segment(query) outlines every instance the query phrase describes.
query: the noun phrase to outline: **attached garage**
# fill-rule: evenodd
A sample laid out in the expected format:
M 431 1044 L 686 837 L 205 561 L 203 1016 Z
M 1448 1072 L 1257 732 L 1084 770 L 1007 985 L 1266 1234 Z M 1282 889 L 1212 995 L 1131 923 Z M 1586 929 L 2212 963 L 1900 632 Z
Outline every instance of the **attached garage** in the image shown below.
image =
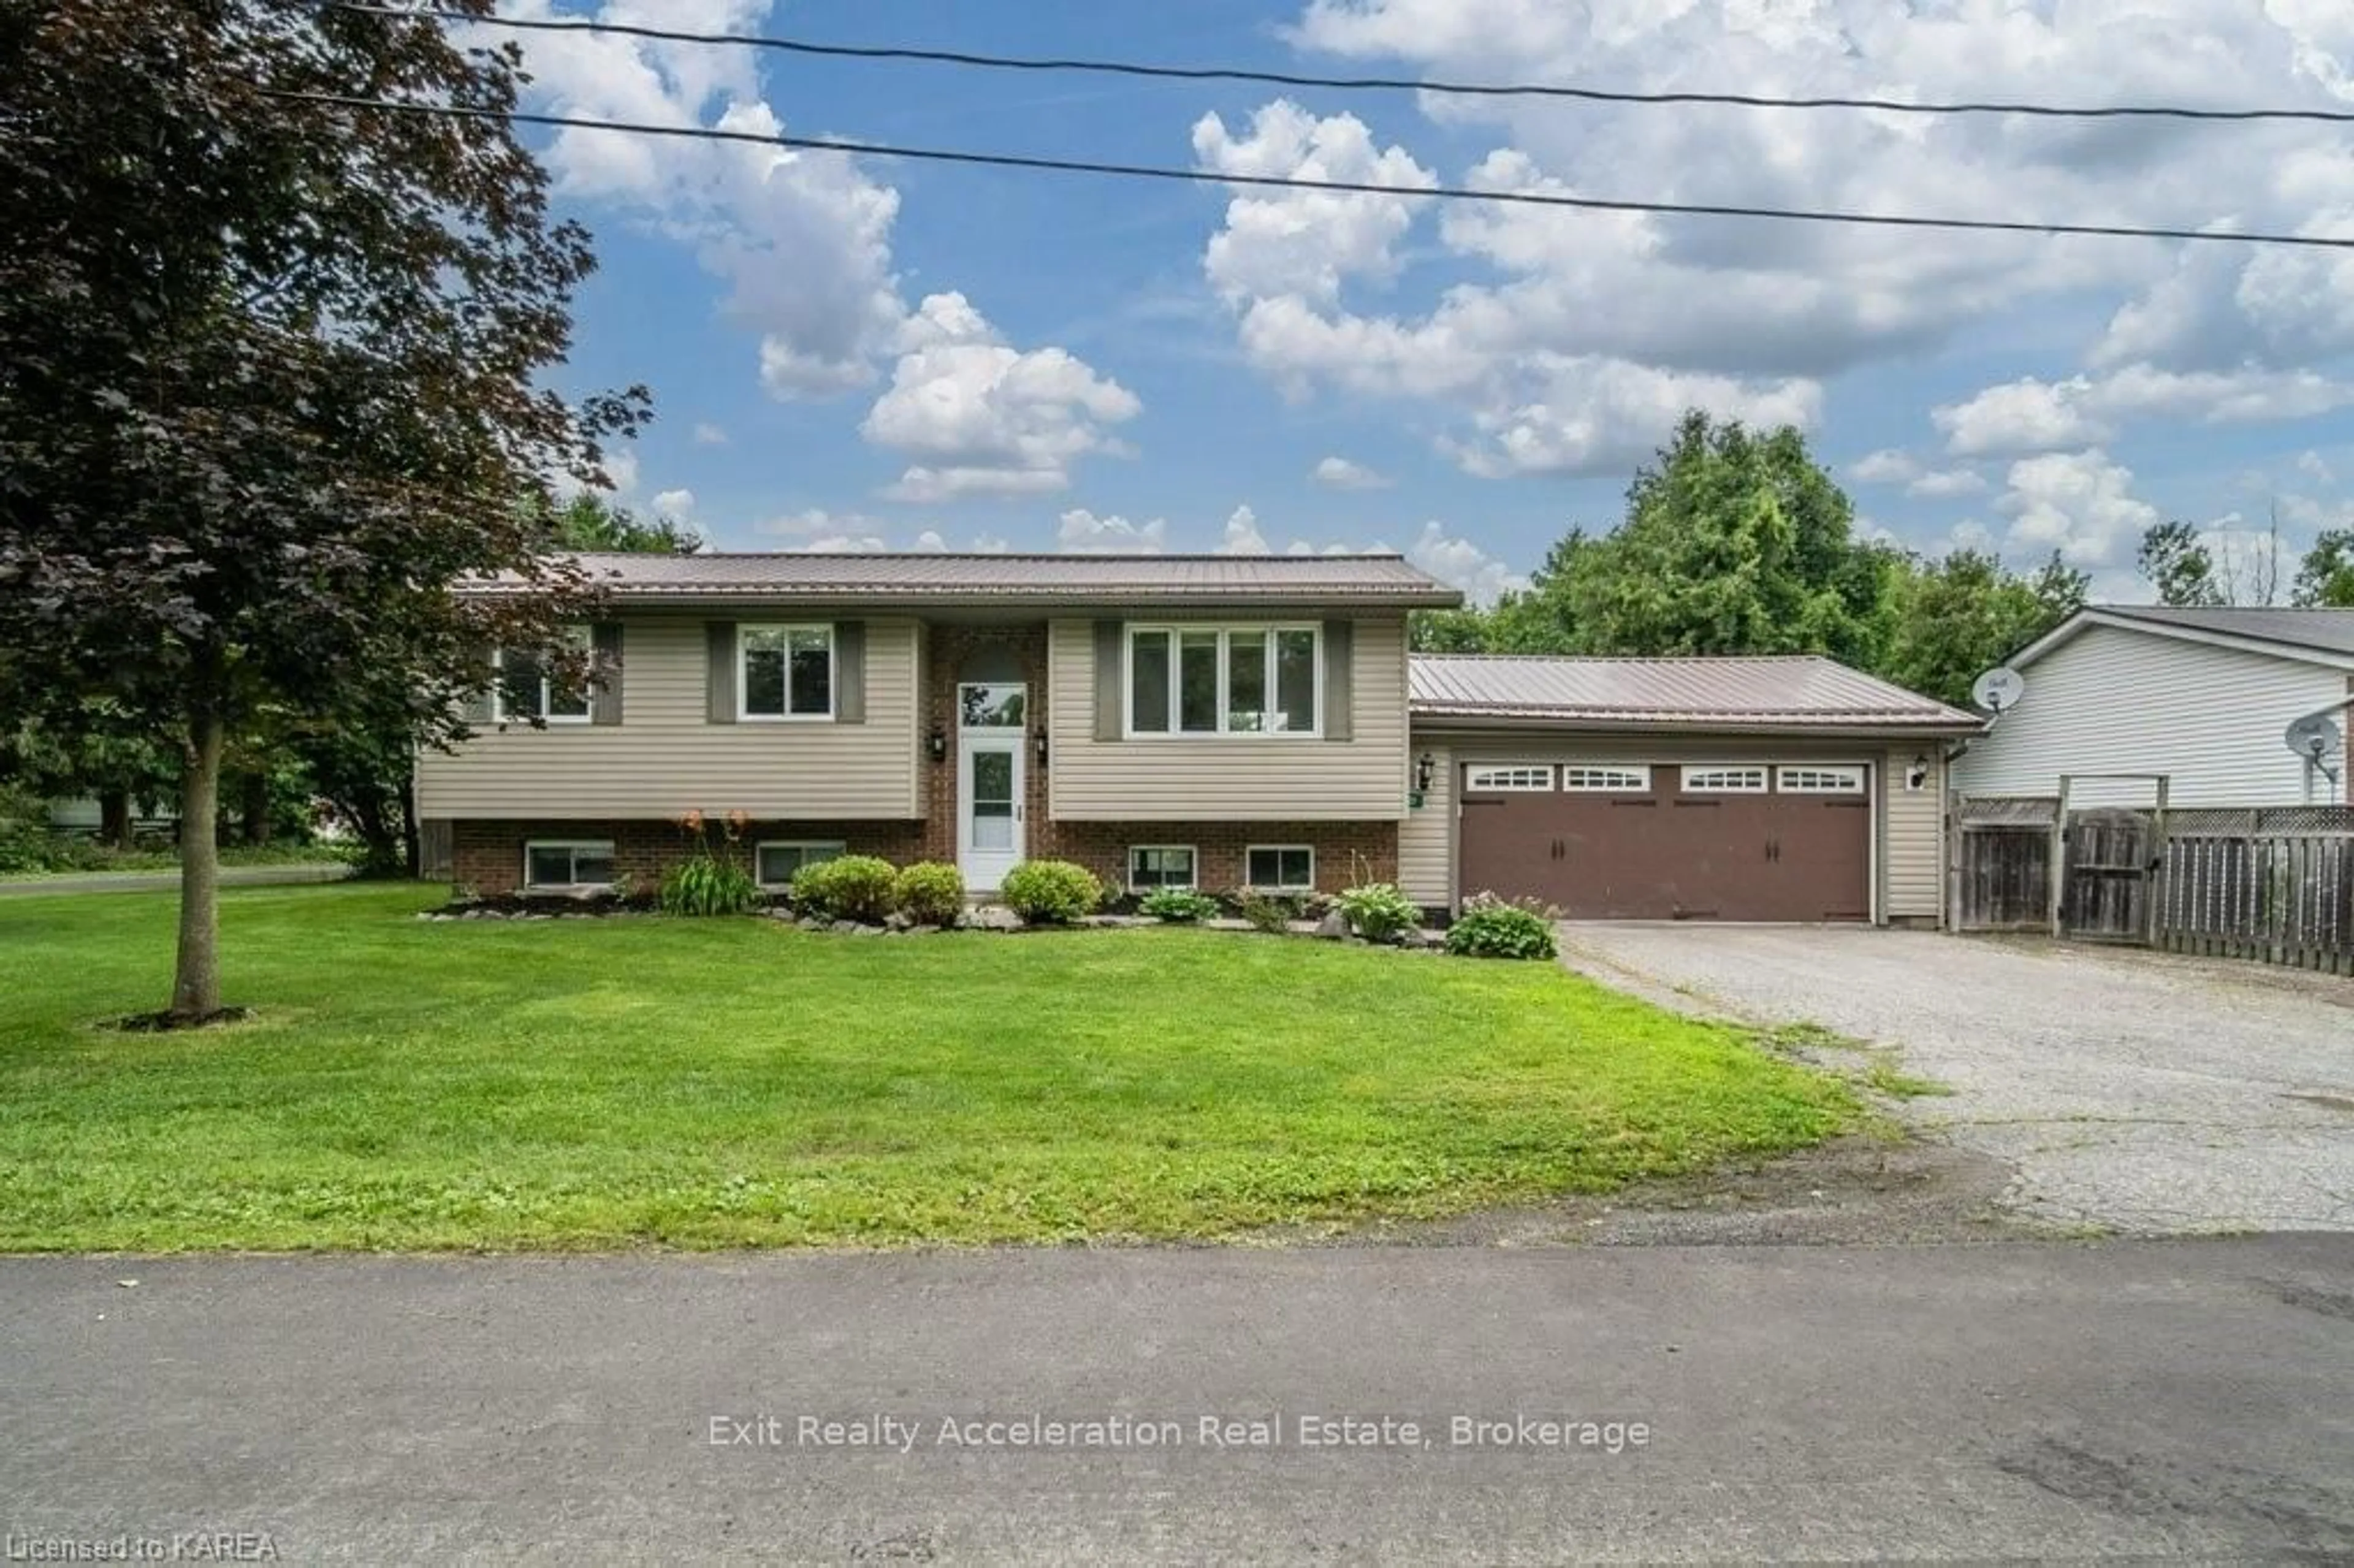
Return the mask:
M 1872 770 L 1869 764 L 1784 764 L 1761 759 L 1701 764 L 1662 762 L 1464 765 L 1460 794 L 1460 889 L 1542 900 L 1571 918 L 1712 919 L 1744 921 L 1871 921 L 1872 909 Z
M 1980 719 L 1820 658 L 1584 660 L 1417 655 L 1413 663 L 1413 746 L 1424 790 L 1401 832 L 1401 881 L 1419 902 L 1453 908 L 1480 891 L 1550 903 L 1569 918 L 1935 924 L 1944 903 L 1944 768 L 1954 743 L 1984 728 Z

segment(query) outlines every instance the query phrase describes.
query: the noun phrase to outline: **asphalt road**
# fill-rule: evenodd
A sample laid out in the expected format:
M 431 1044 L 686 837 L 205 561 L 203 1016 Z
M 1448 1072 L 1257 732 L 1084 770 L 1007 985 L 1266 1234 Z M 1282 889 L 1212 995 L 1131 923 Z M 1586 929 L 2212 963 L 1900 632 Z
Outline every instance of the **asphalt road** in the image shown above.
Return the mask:
M 16 1542 L 242 1535 L 288 1561 L 1538 1562 L 1542 1561 L 2354 1556 L 2354 1237 L 1890 1248 L 1140 1250 L 622 1258 L 0 1259 L 0 1530 Z M 958 1426 L 967 1446 L 941 1442 L 942 1421 L 1174 1421 L 1158 1446 L 1023 1446 L 1015 1429 Z M 912 1446 L 837 1446 L 803 1424 L 882 1415 L 916 1424 Z M 1201 1417 L 1275 1418 L 1273 1446 L 1204 1444 Z M 1456 1444 L 1456 1416 L 1503 1423 L 1518 1446 Z M 1593 1420 L 1596 1429 L 1512 1427 L 1521 1416 Z
M 1808 1022 L 1901 1051 L 1903 1070 L 1946 1086 L 1951 1095 L 1911 1099 L 1896 1108 L 1910 1124 L 2014 1169 L 2005 1206 L 2024 1220 L 2147 1234 L 2293 1230 L 2354 1231 L 2354 981 L 2297 970 L 2073 944 L 1841 927 L 1595 924 L 1564 927 L 1565 958 L 1607 982 L 1676 1006 L 1769 1022 Z

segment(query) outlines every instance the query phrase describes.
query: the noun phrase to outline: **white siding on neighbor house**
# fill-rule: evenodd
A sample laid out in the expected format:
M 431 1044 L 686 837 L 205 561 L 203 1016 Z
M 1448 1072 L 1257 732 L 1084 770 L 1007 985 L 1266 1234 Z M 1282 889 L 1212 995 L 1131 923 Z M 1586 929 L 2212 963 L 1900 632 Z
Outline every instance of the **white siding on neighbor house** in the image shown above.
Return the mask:
M 1092 620 L 1057 620 L 1049 626 L 1050 805 L 1055 819 L 1112 821 L 1380 821 L 1404 818 L 1407 782 L 1405 624 L 1402 615 L 1355 619 L 1352 640 L 1352 740 L 1261 737 L 1096 740 L 1094 625 Z M 1256 619 L 1296 623 L 1301 617 L 1214 616 L 1228 625 Z
M 621 725 L 487 727 L 451 756 L 428 751 L 418 759 L 419 815 L 434 819 L 642 817 L 740 811 L 767 820 L 907 820 L 923 816 L 918 726 L 918 628 L 911 619 L 865 620 L 865 723 L 817 722 L 713 724 L 708 721 L 706 630 L 702 615 L 624 618 Z
M 1970 796 L 2056 795 L 2061 774 L 2142 771 L 2169 774 L 2171 803 L 2193 806 L 2291 805 L 2339 799 L 2325 778 L 2310 773 L 2283 741 L 2290 720 L 2348 695 L 2346 673 L 2321 665 L 2108 625 L 2093 625 L 2024 668 L 2026 696 L 1955 766 L 1955 789 Z M 2154 799 L 2150 783 L 2080 781 L 2071 787 L 2071 800 L 2087 804 L 2147 804 Z
M 1484 732 L 1416 736 L 1414 753 L 1431 752 L 1438 768 L 1425 810 L 1409 814 L 1401 830 L 1401 881 L 1405 892 L 1426 906 L 1455 904 L 1458 834 L 1454 787 L 1466 765 L 1585 761 L 1673 765 L 1697 761 L 1839 761 L 1864 763 L 1874 770 L 1877 919 L 1934 920 L 1942 915 L 1945 872 L 1942 737 L 1896 742 L 1837 738 Z M 1927 759 L 1928 775 L 1918 790 L 1906 787 L 1914 760 Z

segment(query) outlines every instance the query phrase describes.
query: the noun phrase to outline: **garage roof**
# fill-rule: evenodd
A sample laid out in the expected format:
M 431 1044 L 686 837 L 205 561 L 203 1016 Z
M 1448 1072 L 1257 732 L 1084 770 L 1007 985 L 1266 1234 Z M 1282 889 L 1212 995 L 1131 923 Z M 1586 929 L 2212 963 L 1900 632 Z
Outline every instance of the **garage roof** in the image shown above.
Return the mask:
M 1792 730 L 1896 730 L 1925 733 L 1975 733 L 1985 720 L 1821 657 L 1813 655 L 1613 659 L 1541 656 L 1416 654 L 1410 662 L 1411 709 L 1415 718 L 1543 722 L 1594 727 Z

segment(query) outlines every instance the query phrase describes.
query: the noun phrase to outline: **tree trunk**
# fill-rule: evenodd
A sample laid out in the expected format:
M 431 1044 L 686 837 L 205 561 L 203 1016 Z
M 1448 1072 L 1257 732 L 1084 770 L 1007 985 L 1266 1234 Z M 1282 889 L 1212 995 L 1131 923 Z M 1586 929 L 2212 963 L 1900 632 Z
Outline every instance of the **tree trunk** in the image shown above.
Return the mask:
M 216 821 L 224 737 L 222 720 L 200 699 L 191 723 L 182 784 L 181 897 L 175 987 L 171 1012 L 175 1018 L 196 1022 L 220 1011 L 217 952 L 217 842 L 210 827 Z
M 101 840 L 109 847 L 128 852 L 134 847 L 131 796 L 126 790 L 108 789 L 101 794 Z
M 399 790 L 402 824 L 401 828 L 406 874 L 411 880 L 422 875 L 421 833 L 416 806 L 414 768 L 410 766 L 403 769 Z
M 245 775 L 242 781 L 241 824 L 242 842 L 248 846 L 256 847 L 269 844 L 271 835 L 271 795 L 270 776 L 266 770 L 257 770 Z

